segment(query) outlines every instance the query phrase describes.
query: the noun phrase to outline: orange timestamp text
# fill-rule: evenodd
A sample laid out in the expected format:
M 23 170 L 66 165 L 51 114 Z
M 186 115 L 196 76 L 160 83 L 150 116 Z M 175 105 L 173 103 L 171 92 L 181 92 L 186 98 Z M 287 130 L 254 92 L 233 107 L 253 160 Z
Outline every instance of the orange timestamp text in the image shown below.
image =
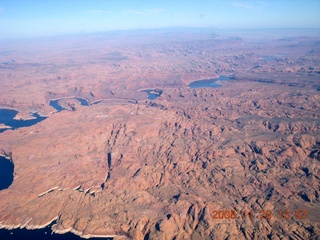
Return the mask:
M 287 220 L 292 219 L 305 219 L 307 216 L 307 210 L 297 210 L 291 211 L 286 209 L 284 210 L 275 211 L 267 210 L 261 210 L 258 212 L 254 212 L 251 210 L 245 210 L 237 212 L 238 211 L 232 210 L 213 210 L 212 213 L 212 218 L 215 219 L 247 219 L 245 218 L 254 219 L 264 219 L 269 220 L 274 217 L 281 219 Z

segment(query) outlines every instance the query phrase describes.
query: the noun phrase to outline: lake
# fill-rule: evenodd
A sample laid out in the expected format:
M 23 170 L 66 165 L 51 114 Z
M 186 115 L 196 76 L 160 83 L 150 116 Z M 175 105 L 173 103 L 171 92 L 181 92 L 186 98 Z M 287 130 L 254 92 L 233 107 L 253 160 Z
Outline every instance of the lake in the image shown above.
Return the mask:
M 59 234 L 53 233 L 51 229 L 51 225 L 45 228 L 41 229 L 30 230 L 24 229 L 16 229 L 10 230 L 4 229 L 0 229 L 0 239 L 7 240 L 24 240 L 28 239 L 37 240 L 82 240 L 86 239 L 81 237 L 70 232 L 63 234 Z M 107 240 L 111 240 L 114 238 L 90 238 L 88 239 Z
M 79 98 L 74 98 L 77 99 L 79 101 L 82 106 L 89 106 L 89 102 L 85 99 Z
M 0 156 L 0 191 L 4 189 L 6 189 L 12 184 L 13 180 L 14 164 L 9 160 L 2 156 Z M 2 239 L 1 237 L 0 239 Z
M 18 112 L 17 110 L 9 109 L 0 109 L 0 124 L 4 124 L 12 128 L 6 128 L 0 129 L 0 133 L 1 133 L 9 129 L 13 130 L 16 129 L 23 127 L 28 127 L 37 124 L 37 123 L 42 121 L 48 117 L 41 116 L 37 113 L 32 113 L 33 119 L 22 120 L 22 119 L 16 120 L 18 119 L 14 119 Z M 58 101 L 62 99 L 56 99 L 58 100 L 50 100 L 49 104 L 55 109 L 59 112 L 66 109 L 62 107 L 59 103 L 60 102 Z M 73 98 L 79 101 L 82 106 L 89 106 L 89 102 L 85 99 L 81 98 Z
M 51 100 L 50 99 L 49 105 L 54 108 L 57 112 L 59 112 L 63 110 L 67 110 L 67 109 L 62 107 L 59 103 L 60 100 L 64 98 L 59 98 L 61 99 Z M 69 99 L 75 99 L 79 101 L 82 106 L 89 106 L 89 102 L 85 99 L 81 98 L 66 98 Z
M 50 100 L 49 105 L 59 112 L 63 110 L 67 110 L 65 108 L 61 107 L 62 106 L 58 104 L 60 103 L 58 103 L 60 99 L 56 99 L 58 100 Z
M 38 113 L 33 113 L 32 116 L 36 118 L 32 119 L 24 120 L 19 119 L 19 120 L 14 119 L 15 116 L 17 115 L 18 111 L 10 109 L 0 109 L 0 124 L 4 124 L 11 127 L 12 130 L 17 129 L 23 127 L 28 127 L 33 125 L 47 118 L 47 117 L 40 116 Z M 0 129 L 0 133 L 4 132 L 5 131 L 9 129 Z
M 162 90 L 156 89 L 148 89 L 144 90 L 141 90 L 141 92 L 146 92 L 147 94 L 147 96 L 149 100 L 153 100 L 160 96 L 162 96 L 160 95 L 164 92 Z
M 192 82 L 188 85 L 190 88 L 216 88 L 222 86 L 222 85 L 217 83 L 217 81 L 222 81 L 231 80 L 232 78 L 233 77 L 223 76 L 219 76 L 218 78 L 206 79 L 201 80 L 197 80 Z

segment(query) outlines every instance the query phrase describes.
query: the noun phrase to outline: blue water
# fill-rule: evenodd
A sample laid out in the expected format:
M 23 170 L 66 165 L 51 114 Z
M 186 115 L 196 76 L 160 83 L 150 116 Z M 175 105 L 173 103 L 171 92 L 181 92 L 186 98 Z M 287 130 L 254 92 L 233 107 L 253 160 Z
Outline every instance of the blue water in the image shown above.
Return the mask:
M 220 81 L 230 80 L 231 78 L 227 76 L 220 76 L 217 78 L 209 79 L 199 80 L 192 82 L 188 85 L 191 88 L 208 88 L 208 87 L 212 88 L 216 88 L 222 86 L 222 85 L 215 82 Z
M 161 95 L 163 91 L 161 90 L 156 90 L 153 89 L 149 90 L 142 90 L 142 92 L 146 92 L 147 94 L 147 96 L 149 100 L 153 100 L 160 96 L 161 96 Z
M 60 106 L 58 102 L 60 99 L 56 100 L 50 100 L 49 105 L 55 109 L 59 112 L 63 110 L 67 110 L 66 109 Z
M 62 99 L 59 99 L 55 100 L 50 100 L 49 105 L 55 109 L 59 112 L 67 109 L 65 108 L 63 108 L 59 103 L 59 101 Z M 77 99 L 79 101 L 82 106 L 89 106 L 89 102 L 87 100 L 80 98 L 74 98 Z
M 4 124 L 11 127 L 12 130 L 17 129 L 23 127 L 28 127 L 37 124 L 37 123 L 42 121 L 48 117 L 45 117 L 41 116 L 37 113 L 33 113 L 32 116 L 36 118 L 32 119 L 24 120 L 17 120 L 13 118 L 17 115 L 18 111 L 10 109 L 0 109 L 0 124 Z M 49 105 L 56 109 L 59 112 L 66 109 L 60 106 L 58 102 L 60 99 L 56 100 L 50 100 Z M 87 100 L 80 98 L 74 98 L 79 101 L 82 106 L 89 106 L 89 102 Z M 4 132 L 5 131 L 9 129 L 0 129 L 0 133 Z
M 9 160 L 4 157 L 0 156 L 0 191 L 4 189 L 6 189 L 12 184 L 13 180 L 14 164 Z M 1 236 L 0 239 L 2 239 Z
M 52 223 L 51 225 L 45 228 L 41 229 L 30 230 L 24 229 L 16 229 L 10 230 L 4 229 L 0 229 L 0 239 L 3 240 L 83 240 L 85 239 L 70 232 L 63 234 L 57 234 L 52 232 L 51 227 Z M 111 240 L 114 238 L 90 238 L 88 239 L 107 240 Z
M 80 98 L 74 98 L 77 99 L 79 101 L 82 106 L 89 106 L 89 102 L 87 100 Z
M 17 129 L 23 127 L 28 127 L 34 125 L 39 122 L 44 120 L 47 117 L 43 117 L 36 113 L 33 113 L 32 116 L 36 117 L 35 119 L 23 120 L 17 120 L 13 118 L 17 115 L 18 111 L 9 109 L 0 109 L 0 123 L 4 124 L 11 127 L 12 130 Z M 5 131 L 9 129 L 0 129 L 0 133 L 4 132 Z
M 150 93 L 149 91 L 148 95 L 148 99 L 151 100 L 153 100 L 157 98 L 158 97 L 160 96 L 158 94 Z

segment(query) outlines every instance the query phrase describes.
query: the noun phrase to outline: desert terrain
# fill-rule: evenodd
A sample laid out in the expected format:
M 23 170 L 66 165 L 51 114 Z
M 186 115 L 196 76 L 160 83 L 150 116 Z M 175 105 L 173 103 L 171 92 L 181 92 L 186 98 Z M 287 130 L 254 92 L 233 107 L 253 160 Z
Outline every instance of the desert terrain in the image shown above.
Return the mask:
M 0 154 L 14 164 L 13 181 L 9 187 L 0 191 L 0 228 L 42 228 L 51 223 L 53 231 L 60 233 L 71 231 L 83 237 L 106 236 L 116 239 L 300 239 L 319 239 L 320 235 L 320 163 L 320 31 L 311 29 L 242 31 L 203 29 L 162 29 L 156 30 L 121 31 L 73 36 L 1 42 L 0 61 L 0 108 L 18 110 L 15 119 L 33 119 L 33 112 L 47 118 L 31 126 L 12 129 L 5 124 L 0 125 Z M 215 88 L 189 88 L 189 84 L 196 80 L 216 78 L 220 76 L 229 76 L 230 80 L 217 82 L 223 86 Z M 58 111 L 49 104 L 54 100 L 66 110 Z M 151 100 L 145 91 L 149 89 L 160 95 Z M 236 213 L 235 218 L 223 216 L 221 211 Z M 86 100 L 89 106 L 84 106 L 77 98 Z

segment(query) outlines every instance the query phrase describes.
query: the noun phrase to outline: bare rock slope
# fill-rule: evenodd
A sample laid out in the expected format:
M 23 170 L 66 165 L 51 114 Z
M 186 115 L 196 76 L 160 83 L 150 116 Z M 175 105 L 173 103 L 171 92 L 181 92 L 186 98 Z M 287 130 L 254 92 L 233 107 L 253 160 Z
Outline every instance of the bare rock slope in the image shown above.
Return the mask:
M 15 46 L 16 51 L 7 57 L 15 56 L 15 61 L 0 65 L 0 107 L 18 109 L 20 118 L 28 118 L 30 111 L 49 116 L 37 125 L 0 132 L 0 152 L 14 163 L 14 180 L 10 188 L 0 191 L 0 228 L 42 228 L 54 220 L 53 231 L 61 233 L 71 231 L 84 237 L 96 235 L 110 236 L 117 239 L 318 239 L 320 235 L 320 204 L 319 200 L 320 182 L 320 103 L 319 37 L 288 37 L 290 42 L 277 40 L 278 35 L 257 40 L 225 35 L 217 36 L 207 32 L 166 34 L 158 30 L 152 36 L 132 35 L 124 40 L 122 36 L 93 36 L 91 40 L 75 38 L 53 44 L 55 52 L 27 43 L 28 47 Z M 187 84 L 197 79 L 215 78 L 219 75 L 234 76 L 233 80 L 220 82 L 223 87 L 192 89 Z M 162 94 L 154 100 L 147 100 L 144 89 L 160 89 Z M 56 112 L 48 103 L 56 98 L 68 110 Z M 76 98 L 86 99 L 90 106 L 82 106 Z
M 14 226 L 26 224 L 31 227 L 41 226 L 57 218 L 56 231 L 73 230 L 84 235 L 106 235 L 139 239 L 154 238 L 174 239 L 208 239 L 243 238 L 260 238 L 269 236 L 275 239 L 285 236 L 309 238 L 319 234 L 319 121 L 315 119 L 286 118 L 277 114 L 278 118 L 260 115 L 261 108 L 247 100 L 247 94 L 232 91 L 237 95 L 232 98 L 221 96 L 218 90 L 184 90 L 185 95 L 196 93 L 200 96 L 212 92 L 212 96 L 206 104 L 176 107 L 175 100 L 163 100 L 165 106 L 132 104 L 114 107 L 99 105 L 79 108 L 76 112 L 61 112 L 30 128 L 6 132 L 1 135 L 2 148 L 6 153 L 11 152 L 15 165 L 15 180 L 9 189 L 1 192 L 1 224 Z M 232 210 L 239 212 L 252 210 L 257 215 L 263 210 L 270 210 L 274 215 L 269 219 L 250 219 L 242 216 L 238 219 L 213 219 L 213 210 Z M 306 219 L 280 219 L 278 212 L 287 209 L 294 211 L 300 209 L 309 211 Z M 261 99 L 259 105 L 268 107 L 269 102 Z M 199 96 L 189 101 L 199 101 Z M 169 90 L 174 97 L 176 90 Z M 244 113 L 251 111 L 250 118 Z M 297 230 L 290 232 L 288 226 Z M 293 109 L 286 114 L 295 114 Z M 202 113 L 199 108 L 207 109 Z

